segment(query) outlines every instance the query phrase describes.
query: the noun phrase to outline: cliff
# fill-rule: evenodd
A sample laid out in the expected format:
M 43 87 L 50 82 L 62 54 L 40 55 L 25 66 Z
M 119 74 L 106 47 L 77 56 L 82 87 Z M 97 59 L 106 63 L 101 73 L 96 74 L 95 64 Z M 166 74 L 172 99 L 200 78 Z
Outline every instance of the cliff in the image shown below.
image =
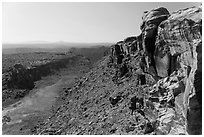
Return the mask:
M 66 99 L 63 105 L 48 119 L 38 125 L 34 131 L 35 134 L 151 134 L 162 135 L 170 134 L 174 135 L 187 134 L 202 134 L 202 11 L 201 7 L 191 7 L 174 12 L 170 15 L 166 8 L 161 7 L 149 11 L 145 11 L 142 17 L 143 21 L 141 25 L 141 34 L 138 36 L 129 37 L 122 41 L 118 42 L 111 47 L 111 55 L 103 58 L 94 68 L 75 84 L 75 86 L 64 91 L 66 94 Z
M 141 27 L 142 32 L 140 36 L 136 37 L 133 43 L 130 39 L 127 43 L 127 39 L 122 42 L 113 46 L 113 52 L 112 56 L 116 58 L 118 64 L 123 64 L 118 71 L 123 75 L 123 71 L 120 69 L 133 63 L 135 59 L 133 59 L 135 56 L 140 58 L 140 64 L 138 68 L 134 66 L 126 67 L 130 69 L 142 70 L 144 82 L 140 83 L 145 83 L 146 75 L 149 74 L 154 77 L 156 84 L 148 90 L 149 97 L 145 98 L 144 103 L 149 101 L 153 104 L 154 108 L 151 110 L 155 117 L 155 119 L 150 118 L 149 121 L 153 124 L 157 123 L 156 134 L 201 134 L 202 108 L 202 41 L 202 11 L 201 7 L 194 7 L 180 10 L 169 15 L 169 12 L 164 8 L 158 8 L 144 13 L 143 20 Z M 144 106 L 145 110 L 149 106 Z M 129 60 L 128 64 L 125 60 Z M 157 79 L 161 79 L 158 82 Z

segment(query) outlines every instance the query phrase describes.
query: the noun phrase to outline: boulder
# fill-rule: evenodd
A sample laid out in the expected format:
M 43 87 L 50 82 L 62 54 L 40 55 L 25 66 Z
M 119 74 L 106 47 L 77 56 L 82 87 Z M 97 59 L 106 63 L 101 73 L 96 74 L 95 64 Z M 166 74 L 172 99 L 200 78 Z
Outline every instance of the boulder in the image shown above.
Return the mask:
M 142 19 L 143 21 L 141 27 L 140 27 L 142 31 L 142 42 L 143 48 L 147 54 L 146 61 L 149 69 L 149 66 L 155 66 L 155 63 L 153 57 L 154 52 L 155 48 L 155 44 L 157 32 L 157 29 L 160 23 L 168 18 L 170 15 L 167 9 L 162 7 L 158 8 L 157 8 L 150 11 L 145 11 L 143 16 Z
M 125 38 L 123 42 L 126 43 L 131 43 L 137 39 L 137 37 L 135 36 L 131 36 L 133 37 L 127 37 L 126 40 Z
M 140 27 L 143 32 L 145 33 L 145 37 L 147 38 L 151 37 L 155 37 L 155 33 L 156 33 L 158 25 L 164 20 L 168 18 L 170 14 L 169 13 L 167 9 L 163 7 L 158 7 L 160 8 L 156 8 L 148 12 L 149 11 L 145 11 L 142 18 L 143 21 L 141 27 Z

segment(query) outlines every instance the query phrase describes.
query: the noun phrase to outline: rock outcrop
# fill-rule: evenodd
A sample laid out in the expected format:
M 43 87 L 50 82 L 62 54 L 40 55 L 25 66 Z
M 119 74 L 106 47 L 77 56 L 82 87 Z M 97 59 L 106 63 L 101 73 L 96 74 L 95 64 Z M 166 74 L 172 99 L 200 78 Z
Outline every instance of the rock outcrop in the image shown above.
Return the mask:
M 26 89 L 32 89 L 34 86 L 34 80 L 32 78 L 31 73 L 30 75 L 28 71 L 22 64 L 18 63 L 13 65 L 15 66 L 8 72 L 3 74 L 3 85 L 7 87 L 7 88 L 11 88 Z
M 201 7 L 196 8 L 195 7 L 184 9 L 173 13 L 168 19 L 162 22 L 159 26 L 158 32 L 158 36 L 156 42 L 155 59 L 157 71 L 159 76 L 164 77 L 168 76 L 174 72 L 182 71 L 184 77 L 182 81 L 185 86 L 184 90 L 182 91 L 182 95 L 178 95 L 182 96 L 182 100 L 183 100 L 181 104 L 175 104 L 180 106 L 183 105 L 184 107 L 181 111 L 183 112 L 186 122 L 186 129 L 189 134 L 201 134 L 202 109 L 201 97 L 202 93 L 202 49 L 202 11 Z
M 155 48 L 155 44 L 157 33 L 157 29 L 160 23 L 168 18 L 170 15 L 167 9 L 162 7 L 151 10 L 152 11 L 148 11 L 150 12 L 146 11 L 145 10 L 143 17 L 142 16 L 143 22 L 140 28 L 141 28 L 142 32 L 142 43 L 144 51 L 147 56 L 146 57 L 145 56 L 148 67 L 147 65 L 148 69 L 151 66 L 155 67 L 155 62 L 153 58 Z
M 152 125 L 158 124 L 155 128 L 155 134 L 201 134 L 202 122 L 202 80 L 202 11 L 201 7 L 190 7 L 192 8 L 183 9 L 173 13 L 170 15 L 166 8 L 160 8 L 154 9 L 148 12 L 144 12 L 143 21 L 141 28 L 142 32 L 141 35 L 135 38 L 131 41 L 132 37 L 128 38 L 118 44 L 114 45 L 115 51 L 112 55 L 116 57 L 116 61 L 118 64 L 124 64 L 127 66 L 128 72 L 133 70 L 138 76 L 137 77 L 140 81 L 140 85 L 146 84 L 147 74 L 151 74 L 152 78 L 157 83 L 152 87 L 157 87 L 152 92 L 150 89 L 147 99 L 143 102 L 150 102 L 154 104 L 152 109 L 150 109 L 146 106 L 142 104 L 144 113 L 145 114 L 147 110 L 151 112 L 151 116 L 147 117 Z M 134 47 L 132 53 L 129 49 L 127 45 Z M 117 72 L 121 70 L 119 65 L 116 68 Z M 125 50 L 121 50 L 123 46 Z M 122 59 L 118 57 L 122 55 Z M 155 120 L 151 118 L 155 116 Z M 161 77 L 162 79 L 157 82 Z

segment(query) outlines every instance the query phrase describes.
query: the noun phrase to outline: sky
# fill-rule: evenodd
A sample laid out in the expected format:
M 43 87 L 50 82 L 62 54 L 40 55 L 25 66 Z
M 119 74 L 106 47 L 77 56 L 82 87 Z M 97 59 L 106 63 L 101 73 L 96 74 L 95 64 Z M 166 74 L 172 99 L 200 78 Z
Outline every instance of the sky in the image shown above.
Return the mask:
M 24 2 L 3 2 L 2 5 L 2 43 L 9 43 L 34 42 L 40 41 L 55 42 L 59 41 L 70 42 L 90 43 L 103 42 L 116 42 L 125 39 L 126 37 L 139 35 L 141 33 L 140 29 L 140 25 L 142 22 L 142 16 L 144 11 L 152 9 L 158 7 L 166 7 L 170 13 L 179 9 L 193 6 L 197 6 L 201 4 L 201 3 L 168 2 L 164 3 L 158 3 L 142 2 L 144 3 L 132 2 L 125 3 L 119 2 L 107 2 L 109 3 L 101 2 L 92 3 L 90 2 L 83 3 L 59 2 L 37 2 L 39 3 L 31 2 L 28 3 Z

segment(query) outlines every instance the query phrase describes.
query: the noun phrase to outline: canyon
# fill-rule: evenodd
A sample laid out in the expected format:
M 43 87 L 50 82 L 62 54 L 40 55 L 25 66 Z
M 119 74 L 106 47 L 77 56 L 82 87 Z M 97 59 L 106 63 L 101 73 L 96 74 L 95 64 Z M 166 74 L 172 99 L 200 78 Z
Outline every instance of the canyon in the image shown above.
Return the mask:
M 39 106 L 40 101 L 31 101 L 39 98 L 47 106 L 51 105 L 57 91 L 61 93 L 57 95 L 58 105 L 55 104 L 53 110 L 44 118 L 30 127 L 25 129 L 27 134 L 48 135 L 64 135 L 68 134 L 75 135 L 108 135 L 112 134 L 119 135 L 186 135 L 198 135 L 202 134 L 202 6 L 197 7 L 190 7 L 185 9 L 181 9 L 170 14 L 166 8 L 162 7 L 156 8 L 149 11 L 145 11 L 142 17 L 142 22 L 140 27 L 141 31 L 141 35 L 128 37 L 114 44 L 107 50 L 102 50 L 99 58 L 89 67 L 90 60 L 83 56 L 74 56 L 69 57 L 75 65 L 71 65 L 73 69 L 72 74 L 82 65 L 80 76 L 66 75 L 65 71 L 54 83 L 38 88 L 38 96 L 29 96 L 20 101 L 20 105 L 7 107 L 3 110 L 3 114 L 9 113 L 4 122 L 6 128 L 9 128 L 9 122 L 15 121 L 15 117 L 11 115 L 17 112 L 23 108 L 40 111 L 41 108 L 45 109 L 45 106 Z M 38 72 L 34 69 L 26 69 L 18 63 L 11 71 L 13 75 L 23 74 L 24 78 L 18 78 L 22 81 L 14 80 L 11 78 L 3 78 L 5 89 L 10 88 L 33 88 L 33 82 L 28 80 L 38 80 L 42 73 L 49 73 L 51 69 L 60 67 L 66 70 L 67 66 L 64 67 L 66 59 L 61 59 L 57 62 L 46 63 L 46 65 L 40 65 Z M 17 116 L 16 121 L 22 120 L 22 116 Z M 28 105 L 27 100 L 32 102 Z M 90 51 L 86 51 L 88 55 Z M 90 55 L 89 57 L 95 58 Z

